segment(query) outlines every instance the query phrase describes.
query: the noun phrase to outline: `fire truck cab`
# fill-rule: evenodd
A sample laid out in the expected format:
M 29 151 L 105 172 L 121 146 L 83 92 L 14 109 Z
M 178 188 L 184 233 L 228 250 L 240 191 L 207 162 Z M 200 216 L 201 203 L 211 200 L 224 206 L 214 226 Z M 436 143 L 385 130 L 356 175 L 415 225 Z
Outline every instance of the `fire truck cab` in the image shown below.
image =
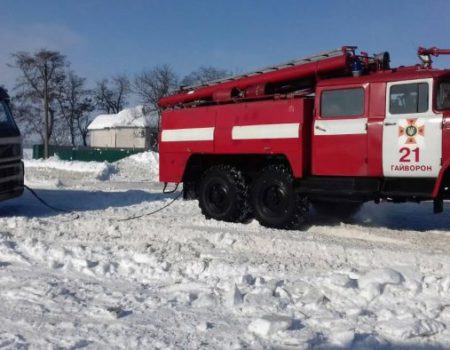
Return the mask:
M 450 53 L 446 50 L 420 48 L 418 53 L 423 63 L 414 66 L 390 68 L 388 53 L 370 57 L 366 53 L 356 54 L 355 47 L 346 47 L 250 73 L 193 87 L 185 87 L 173 95 L 159 100 L 163 111 L 160 138 L 160 181 L 165 182 L 183 182 L 185 198 L 198 198 L 205 217 L 228 221 L 242 222 L 254 217 L 263 225 L 278 228 L 300 228 L 311 205 L 320 213 L 344 218 L 353 215 L 364 202 L 385 200 L 397 202 L 433 200 L 435 213 L 443 211 L 443 200 L 449 198 L 450 176 L 450 70 L 432 69 L 431 56 Z

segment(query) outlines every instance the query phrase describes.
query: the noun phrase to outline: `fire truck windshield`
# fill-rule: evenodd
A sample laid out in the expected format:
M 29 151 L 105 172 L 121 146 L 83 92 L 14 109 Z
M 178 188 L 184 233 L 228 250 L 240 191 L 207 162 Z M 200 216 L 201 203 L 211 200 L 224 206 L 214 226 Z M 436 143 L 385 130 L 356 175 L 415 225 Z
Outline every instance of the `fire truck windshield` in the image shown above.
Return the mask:
M 0 101 L 0 136 L 10 136 L 18 134 L 18 130 L 15 123 L 10 111 L 8 104 L 4 101 Z
M 445 80 L 440 82 L 438 86 L 437 97 L 436 106 L 438 110 L 450 110 L 450 79 L 448 78 Z

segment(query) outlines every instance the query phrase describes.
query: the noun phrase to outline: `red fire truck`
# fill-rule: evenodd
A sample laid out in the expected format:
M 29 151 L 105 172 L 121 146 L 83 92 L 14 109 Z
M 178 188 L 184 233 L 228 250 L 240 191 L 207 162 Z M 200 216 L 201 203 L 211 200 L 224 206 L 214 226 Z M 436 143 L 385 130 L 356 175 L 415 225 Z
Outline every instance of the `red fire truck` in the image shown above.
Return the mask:
M 158 105 L 163 109 L 160 136 L 160 182 L 183 183 L 184 198 L 198 198 L 201 209 L 205 217 L 234 222 L 243 222 L 255 217 L 262 225 L 278 228 L 300 228 L 310 205 L 320 213 L 343 217 L 352 216 L 364 202 L 386 200 L 396 202 L 433 200 L 435 213 L 443 211 L 443 200 L 449 198 L 450 172 L 450 70 L 433 69 L 431 56 L 450 54 L 450 50 L 418 48 L 421 64 L 390 68 L 388 52 L 371 56 L 364 52 L 356 53 L 356 47 L 345 46 L 341 48 L 241 75 L 194 86 L 181 87 L 179 91 L 160 100 Z

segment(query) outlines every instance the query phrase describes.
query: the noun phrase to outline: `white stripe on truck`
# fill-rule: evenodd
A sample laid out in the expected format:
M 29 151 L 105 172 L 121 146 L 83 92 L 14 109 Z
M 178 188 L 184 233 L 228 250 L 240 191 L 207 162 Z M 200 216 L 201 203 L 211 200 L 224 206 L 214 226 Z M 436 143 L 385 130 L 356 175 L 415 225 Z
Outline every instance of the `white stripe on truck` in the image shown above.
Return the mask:
M 265 124 L 241 126 L 236 126 L 232 128 L 232 139 L 235 140 L 270 139 L 284 139 L 299 138 L 300 123 L 281 123 L 279 124 Z M 162 131 L 161 142 L 167 142 L 194 141 L 214 141 L 214 127 L 208 127 L 206 128 L 167 129 Z
M 267 139 L 282 139 L 299 138 L 300 123 L 284 123 L 282 124 L 264 124 L 256 125 L 240 126 L 236 126 L 232 128 L 232 139 L 235 140 Z
M 344 135 L 367 134 L 367 118 L 358 118 L 356 119 L 347 119 L 325 120 L 316 120 L 314 124 L 314 135 L 319 136 Z
M 175 129 L 166 129 L 162 131 L 161 138 L 161 142 L 169 142 L 192 141 L 214 141 L 214 127 L 207 127 L 205 128 L 197 128 Z

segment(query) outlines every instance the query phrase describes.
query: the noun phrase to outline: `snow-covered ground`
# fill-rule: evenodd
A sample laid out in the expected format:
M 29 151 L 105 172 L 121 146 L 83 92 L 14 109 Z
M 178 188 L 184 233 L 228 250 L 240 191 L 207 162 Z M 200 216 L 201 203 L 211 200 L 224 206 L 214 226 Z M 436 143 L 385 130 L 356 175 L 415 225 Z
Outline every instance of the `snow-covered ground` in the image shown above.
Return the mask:
M 152 216 L 144 216 L 131 220 L 124 219 L 148 213 L 170 202 L 178 194 L 164 195 L 157 181 L 157 154 L 145 153 L 111 164 L 68 163 L 55 159 L 47 161 L 26 161 L 26 181 L 42 198 L 55 206 L 73 210 L 73 214 L 61 214 L 44 207 L 27 191 L 23 197 L 0 203 L 0 349 L 52 348 L 57 349 L 115 349 L 144 348 L 148 349 L 319 348 L 388 349 L 395 348 L 450 349 L 450 202 L 443 214 L 433 216 L 431 204 L 367 204 L 350 223 L 323 222 L 313 212 L 306 232 L 265 229 L 254 221 L 246 225 L 204 220 L 195 201 L 179 201 Z

